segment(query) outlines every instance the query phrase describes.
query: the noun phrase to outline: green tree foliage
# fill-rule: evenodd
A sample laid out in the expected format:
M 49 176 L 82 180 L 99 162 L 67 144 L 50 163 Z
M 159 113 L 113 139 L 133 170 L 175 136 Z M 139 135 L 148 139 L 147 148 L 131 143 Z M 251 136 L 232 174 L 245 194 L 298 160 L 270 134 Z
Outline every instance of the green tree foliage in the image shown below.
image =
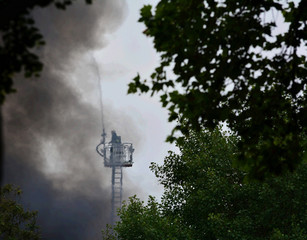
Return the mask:
M 307 238 L 307 164 L 302 162 L 294 173 L 288 173 L 278 177 L 268 177 L 262 182 L 254 181 L 244 182 L 246 173 L 233 167 L 231 163 L 233 159 L 237 157 L 237 138 L 230 136 L 226 136 L 218 131 L 197 133 L 191 132 L 189 137 L 184 139 L 180 154 L 171 153 L 166 157 L 163 165 L 152 164 L 152 169 L 165 190 L 160 204 L 151 197 L 146 205 L 135 197 L 131 198 L 129 203 L 123 206 L 120 212 L 121 221 L 113 228 L 119 239 L 170 239 L 243 240 L 302 240 Z
M 35 76 L 37 77 L 42 70 L 43 65 L 38 56 L 32 51 L 37 47 L 44 45 L 43 37 L 39 30 L 35 25 L 34 19 L 31 15 L 31 11 L 36 7 L 45 7 L 53 3 L 58 9 L 64 9 L 75 0 L 29 0 L 25 1 L 15 0 L 0 0 L 0 81 L 0 103 L 4 103 L 5 95 L 15 91 L 13 85 L 14 74 L 23 72 L 25 77 L 28 78 Z M 88 3 L 92 3 L 92 0 L 84 0 Z
M 1 200 L 0 203 L 0 239 L 11 240 L 35 240 L 40 239 L 38 228 L 36 222 L 37 212 L 29 211 L 25 211 L 22 206 L 18 203 L 17 199 L 21 194 L 21 190 L 10 185 L 6 185 L 0 189 Z
M 119 213 L 121 218 L 121 223 L 118 223 L 114 229 L 109 225 L 103 233 L 103 239 L 106 240 L 113 239 L 112 236 L 116 239 L 147 239 L 154 240 L 169 239 L 184 240 L 189 239 L 188 234 L 185 230 L 180 228 L 181 226 L 174 221 L 172 222 L 167 218 L 163 216 L 163 210 L 157 202 L 154 197 L 150 196 L 146 205 L 139 199 L 135 196 L 130 198 L 129 204 L 124 204 Z
M 144 6 L 141 10 L 140 22 L 144 23 L 146 27 L 144 34 L 153 38 L 154 47 L 160 54 L 160 65 L 152 73 L 150 82 L 141 81 L 139 74 L 129 85 L 128 93 L 147 92 L 154 94 L 160 93 L 162 105 L 169 110 L 169 121 L 179 121 L 168 140 L 173 142 L 176 130 L 186 134 L 190 128 L 198 130 L 202 127 L 213 130 L 220 122 L 227 122 L 230 129 L 241 137 L 239 143 L 240 155 L 237 161 L 248 170 L 252 176 L 262 178 L 268 173 L 280 174 L 286 170 L 293 170 L 302 159 L 304 150 L 303 143 L 303 136 L 306 132 L 307 113 L 306 108 L 307 87 L 306 83 L 307 75 L 306 51 L 307 41 L 307 0 L 295 1 L 265 0 L 257 1 L 245 0 L 241 1 L 227 0 L 222 1 L 212 0 L 203 1 L 197 0 L 160 0 L 153 12 L 151 5 Z M 175 74 L 168 77 L 167 71 L 171 71 Z M 277 20 L 282 23 L 277 26 Z M 288 27 L 287 31 L 280 30 Z M 181 124 L 186 120 L 188 124 Z

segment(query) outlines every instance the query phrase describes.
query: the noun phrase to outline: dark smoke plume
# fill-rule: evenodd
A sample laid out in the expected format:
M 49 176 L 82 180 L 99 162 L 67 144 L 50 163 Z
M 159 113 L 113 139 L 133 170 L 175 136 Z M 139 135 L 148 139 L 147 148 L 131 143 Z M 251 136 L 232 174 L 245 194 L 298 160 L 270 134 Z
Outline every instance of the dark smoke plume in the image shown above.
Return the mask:
M 123 21 L 125 6 L 122 0 L 99 0 L 88 6 L 82 1 L 77 2 L 65 11 L 61 11 L 51 7 L 44 9 L 36 9 L 33 15 L 46 40 L 46 45 L 38 51 L 44 63 L 44 70 L 41 77 L 36 80 L 26 80 L 20 77 L 15 83 L 18 92 L 8 97 L 4 106 L 5 169 L 4 176 L 4 183 L 13 183 L 20 186 L 24 190 L 23 202 L 28 208 L 39 211 L 38 218 L 42 233 L 43 239 L 52 240 L 72 239 L 76 240 L 99 239 L 101 230 L 109 220 L 110 212 L 110 171 L 104 168 L 101 160 L 95 152 L 95 147 L 100 139 L 101 127 L 99 105 L 99 96 L 97 78 L 89 52 L 104 46 L 106 34 L 114 30 Z M 121 119 L 118 114 L 105 107 L 105 124 L 109 129 L 119 126 L 122 120 L 130 127 L 124 131 L 126 136 L 132 135 L 134 127 L 129 118 Z M 92 105 L 84 98 L 85 94 L 97 94 L 97 106 Z M 82 75 L 82 79 L 72 73 L 79 67 L 85 70 Z M 95 89 L 91 92 L 87 93 L 87 89 Z

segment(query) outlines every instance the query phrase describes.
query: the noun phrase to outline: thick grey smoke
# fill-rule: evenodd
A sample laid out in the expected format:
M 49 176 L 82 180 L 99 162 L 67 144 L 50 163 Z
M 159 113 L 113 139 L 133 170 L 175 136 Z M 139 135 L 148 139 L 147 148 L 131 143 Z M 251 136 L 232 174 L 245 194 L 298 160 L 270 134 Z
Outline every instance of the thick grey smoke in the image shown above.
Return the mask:
M 4 182 L 13 183 L 20 186 L 24 190 L 23 201 L 28 207 L 39 211 L 39 218 L 43 239 L 52 240 L 72 239 L 76 240 L 99 239 L 101 230 L 109 220 L 110 212 L 110 171 L 104 168 L 101 160 L 95 152 L 95 147 L 100 139 L 101 129 L 99 106 L 99 96 L 97 78 L 89 52 L 104 46 L 106 34 L 116 29 L 123 20 L 125 11 L 125 5 L 122 0 L 99 0 L 88 6 L 82 1 L 78 1 L 64 12 L 51 7 L 44 9 L 36 9 L 33 14 L 46 40 L 46 46 L 42 48 L 40 54 L 45 64 L 42 76 L 37 80 L 17 79 L 16 84 L 17 94 L 9 96 L 4 106 L 5 150 L 5 169 Z M 123 118 L 124 114 L 115 113 L 105 106 L 104 112 L 106 117 L 105 122 L 109 129 L 120 126 L 117 133 L 136 136 L 135 129 L 129 118 Z M 97 100 L 97 106 L 89 104 L 86 95 L 93 95 Z M 77 68 L 82 69 L 82 76 L 76 76 Z M 121 122 L 125 122 L 125 128 L 120 128 Z

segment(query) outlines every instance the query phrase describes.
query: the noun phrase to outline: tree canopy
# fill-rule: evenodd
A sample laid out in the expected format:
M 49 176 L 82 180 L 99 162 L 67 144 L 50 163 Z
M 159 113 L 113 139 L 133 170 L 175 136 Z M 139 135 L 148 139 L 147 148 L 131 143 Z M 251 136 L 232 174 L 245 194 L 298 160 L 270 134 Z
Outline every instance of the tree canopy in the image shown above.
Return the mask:
M 40 236 L 38 228 L 36 224 L 37 212 L 33 211 L 28 211 L 24 209 L 22 205 L 18 202 L 18 198 L 20 197 L 22 193 L 20 189 L 11 185 L 4 185 L 0 190 L 0 239 L 15 240 L 15 239 L 30 240 L 36 240 L 40 239 Z
M 203 127 L 211 130 L 222 122 L 226 122 L 230 129 L 240 137 L 239 145 L 240 155 L 237 162 L 249 172 L 252 177 L 261 178 L 272 173 L 278 175 L 286 170 L 293 170 L 302 160 L 305 148 L 303 139 L 306 134 L 307 113 L 306 108 L 307 88 L 306 84 L 307 74 L 306 52 L 307 40 L 307 0 L 291 1 L 269 0 L 256 1 L 246 0 L 242 1 L 226 0 L 222 1 L 212 0 L 203 1 L 197 0 L 160 0 L 154 10 L 148 4 L 141 9 L 140 21 L 146 26 L 145 35 L 153 39 L 155 49 L 160 53 L 160 64 L 151 75 L 151 81 L 141 80 L 139 75 L 130 83 L 128 93 L 143 93 L 160 94 L 162 105 L 169 110 L 169 121 L 179 122 L 167 140 L 174 141 L 177 131 L 187 134 L 190 128 L 198 130 Z
M 166 157 L 163 165 L 152 164 L 152 169 L 165 190 L 160 204 L 151 196 L 146 204 L 136 197 L 132 197 L 128 203 L 123 206 L 119 213 L 121 221 L 116 225 L 112 231 L 105 232 L 104 239 L 113 239 L 110 237 L 116 235 L 117 239 L 173 239 L 240 240 L 244 239 L 249 240 L 302 240 L 307 238 L 307 164 L 302 162 L 294 173 L 288 173 L 278 177 L 268 177 L 263 181 L 244 182 L 245 172 L 233 167 L 231 162 L 237 155 L 237 138 L 232 136 L 226 136 L 217 130 L 213 132 L 206 131 L 199 133 L 191 132 L 189 137 L 184 139 L 180 154 L 171 153 Z

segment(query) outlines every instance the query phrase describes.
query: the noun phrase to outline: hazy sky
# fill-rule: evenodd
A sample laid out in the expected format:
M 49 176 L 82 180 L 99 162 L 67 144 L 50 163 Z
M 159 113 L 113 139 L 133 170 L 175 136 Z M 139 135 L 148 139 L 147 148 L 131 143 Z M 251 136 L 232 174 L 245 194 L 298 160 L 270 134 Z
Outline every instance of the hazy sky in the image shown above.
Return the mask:
M 165 143 L 165 138 L 171 131 L 172 125 L 167 122 L 167 114 L 166 110 L 162 108 L 158 97 L 150 97 L 147 95 L 127 95 L 127 85 L 137 73 L 144 77 L 148 77 L 158 63 L 159 57 L 153 48 L 152 39 L 147 38 L 142 33 L 145 28 L 143 24 L 138 22 L 140 8 L 145 4 L 154 4 L 158 1 L 127 1 L 127 15 L 120 27 L 114 32 L 110 33 L 107 37 L 107 46 L 93 53 L 99 64 L 102 82 L 102 97 L 104 105 L 109 105 L 121 114 L 126 115 L 131 119 L 136 127 L 141 141 L 135 145 L 134 166 L 125 170 L 124 181 L 124 189 L 129 188 L 128 179 L 135 185 L 139 186 L 142 192 L 136 191 L 135 193 L 141 197 L 151 194 L 159 197 L 162 190 L 161 186 L 158 186 L 157 181 L 153 174 L 149 169 L 150 162 L 157 162 L 162 163 L 164 158 L 169 150 L 174 150 L 175 146 Z M 134 138 L 131 136 L 122 136 L 123 141 L 128 141 Z M 104 111 L 104 116 L 108 113 Z M 121 131 L 117 133 L 121 136 Z M 118 126 L 119 129 L 124 126 Z M 93 103 L 95 104 L 94 98 Z
M 98 0 L 91 6 L 85 6 L 84 0 L 76 2 L 65 11 L 60 11 L 52 7 L 35 9 L 33 15 L 46 41 L 46 45 L 37 51 L 45 66 L 40 78 L 28 80 L 19 75 L 13 81 L 18 92 L 8 96 L 3 108 L 5 144 L 5 163 L 4 182 L 20 185 L 24 192 L 22 198 L 23 205 L 32 210 L 38 210 L 38 223 L 41 227 L 43 237 L 47 240 L 86 239 L 99 239 L 100 231 L 108 221 L 110 215 L 111 193 L 111 169 L 104 167 L 102 158 L 96 153 L 95 149 L 101 138 L 102 131 L 99 86 L 99 76 L 101 83 L 104 122 L 108 135 L 114 129 L 124 142 L 133 142 L 135 150 L 133 167 L 124 169 L 123 185 L 125 198 L 135 194 L 145 200 L 148 195 L 161 196 L 162 188 L 149 168 L 151 162 L 161 163 L 169 150 L 176 148 L 164 142 L 171 129 L 171 125 L 167 121 L 167 112 L 161 108 L 158 97 L 127 95 L 128 84 L 138 73 L 147 78 L 157 64 L 159 59 L 153 48 L 151 40 L 143 35 L 144 26 L 137 22 L 140 8 L 148 1 Z M 97 65 L 100 73 L 97 73 Z

